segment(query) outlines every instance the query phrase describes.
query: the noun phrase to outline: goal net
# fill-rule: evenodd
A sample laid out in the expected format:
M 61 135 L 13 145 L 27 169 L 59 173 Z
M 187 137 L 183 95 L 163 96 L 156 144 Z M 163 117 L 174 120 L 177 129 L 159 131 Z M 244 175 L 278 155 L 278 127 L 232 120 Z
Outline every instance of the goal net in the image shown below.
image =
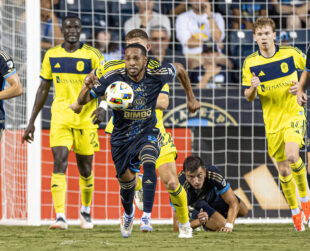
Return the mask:
M 292 5 L 292 14 L 282 14 L 282 4 L 276 6 L 269 1 L 258 0 L 253 4 L 228 0 L 211 1 L 212 16 L 216 21 L 220 42 L 214 42 L 215 38 L 199 36 L 203 45 L 203 52 L 189 54 L 182 46 L 182 33 L 186 30 L 179 30 L 178 21 L 181 15 L 191 11 L 191 1 L 150 1 L 143 7 L 138 6 L 146 1 L 122 0 L 109 1 L 103 0 L 52 0 L 50 4 L 41 2 L 41 28 L 33 31 L 41 36 L 41 59 L 48 48 L 59 43 L 59 31 L 61 24 L 61 19 L 69 13 L 77 14 L 82 21 L 81 41 L 96 47 L 104 54 L 106 60 L 122 59 L 126 29 L 143 27 L 142 20 L 136 17 L 142 8 L 147 20 L 158 13 L 156 25 L 146 27 L 152 46 L 149 56 L 165 62 L 179 62 L 184 64 L 190 76 L 194 92 L 202 104 L 200 111 L 190 115 L 186 109 L 186 98 L 180 83 L 176 81 L 170 85 L 170 106 L 164 113 L 164 125 L 171 134 L 178 149 L 177 170 L 181 170 L 184 159 L 191 154 L 200 155 L 206 163 L 218 166 L 229 182 L 235 193 L 245 202 L 249 209 L 248 219 L 255 221 L 262 219 L 285 219 L 291 215 L 280 187 L 277 170 L 267 153 L 267 146 L 260 103 L 258 99 L 249 104 L 244 98 L 241 82 L 241 69 L 245 57 L 257 50 L 251 29 L 251 24 L 259 16 L 267 15 L 276 21 L 277 33 L 276 43 L 295 46 L 306 52 L 309 36 L 307 15 L 299 15 L 300 19 L 293 15 L 296 11 L 297 6 Z M 27 147 L 21 144 L 21 138 L 26 123 L 26 114 L 31 112 L 34 96 L 30 105 L 26 104 L 27 93 L 21 97 L 6 101 L 6 131 L 1 143 L 1 206 L 0 215 L 3 219 L 28 220 L 28 204 L 32 204 L 32 199 L 28 200 L 26 194 L 31 184 L 27 183 L 27 172 L 31 160 L 27 159 Z M 109 136 L 104 132 L 104 128 L 111 114 L 107 111 L 106 120 L 99 128 L 100 150 L 94 155 L 93 171 L 95 179 L 95 189 L 91 209 L 92 216 L 96 223 L 113 222 L 119 219 L 122 213 L 117 179 L 110 151 Z M 13 57 L 23 84 L 31 84 L 26 78 L 27 59 L 25 53 L 26 30 L 21 27 L 34 20 L 22 18 L 25 10 L 25 1 L 5 0 L 1 7 L 1 47 Z M 49 146 L 50 110 L 54 93 L 52 85 L 48 99 L 42 111 L 42 119 L 38 118 L 43 130 L 36 131 L 35 140 L 42 139 L 35 151 L 42 153 L 39 161 L 40 172 L 39 191 L 40 205 L 30 209 L 39 213 L 40 223 L 53 220 L 55 216 L 50 188 L 53 160 Z M 70 220 L 77 220 L 80 206 L 79 176 L 74 154 L 70 152 L 67 174 L 66 217 Z M 151 219 L 161 222 L 171 221 L 172 211 L 166 189 L 158 177 L 157 191 Z M 36 76 L 34 91 L 38 88 L 40 79 Z M 142 212 L 137 212 L 136 217 L 140 217 Z M 297 1 L 302 5 L 307 1 Z M 200 7 L 202 17 L 204 9 Z M 205 27 L 201 23 L 201 32 Z M 307 155 L 302 151 L 303 159 Z M 155 12 L 149 11 L 150 6 Z

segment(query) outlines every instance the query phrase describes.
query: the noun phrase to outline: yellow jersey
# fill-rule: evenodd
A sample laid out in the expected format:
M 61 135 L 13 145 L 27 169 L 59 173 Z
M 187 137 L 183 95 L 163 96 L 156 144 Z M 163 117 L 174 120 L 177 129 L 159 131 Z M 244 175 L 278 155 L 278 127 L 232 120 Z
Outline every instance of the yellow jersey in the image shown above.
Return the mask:
M 97 69 L 96 69 L 95 73 L 98 78 L 99 79 L 108 72 L 117 69 L 124 68 L 125 66 L 124 60 L 113 60 L 107 62 L 102 66 L 101 66 Z M 164 135 L 166 132 L 164 127 L 162 117 L 163 119 L 163 111 L 159 109 L 156 109 L 157 122 L 156 127 L 160 129 L 161 133 Z M 107 133 L 112 134 L 113 130 L 113 117 L 111 117 L 105 129 L 106 134 Z M 149 59 L 147 67 L 151 69 L 155 68 L 159 66 L 159 63 L 155 60 Z M 169 85 L 165 84 L 160 92 L 169 95 Z
M 88 45 L 81 43 L 80 48 L 71 53 L 66 51 L 63 45 L 59 45 L 52 48 L 47 51 L 44 57 L 40 74 L 40 77 L 44 80 L 53 81 L 55 88 L 55 94 L 51 109 L 52 118 L 51 119 L 51 123 L 66 125 L 71 128 L 81 129 L 86 128 L 95 128 L 99 126 L 92 124 L 91 114 L 97 107 L 98 100 L 96 98 L 84 106 L 80 114 L 75 114 L 68 106 L 76 101 L 83 85 L 84 78 L 94 69 L 104 64 L 104 58 L 98 50 Z
M 251 84 L 252 73 L 259 77 L 261 83 L 257 90 L 258 95 L 260 99 L 262 107 L 266 133 L 274 133 L 282 129 L 292 116 L 305 116 L 304 108 L 298 105 L 296 97 L 289 92 L 290 87 L 293 85 L 292 81 L 298 81 L 297 69 L 305 70 L 306 56 L 297 48 L 289 46 L 276 46 L 276 52 L 272 57 L 268 58 L 263 57 L 258 51 L 250 55 L 245 59 L 242 70 L 242 84 L 245 88 L 249 88 Z

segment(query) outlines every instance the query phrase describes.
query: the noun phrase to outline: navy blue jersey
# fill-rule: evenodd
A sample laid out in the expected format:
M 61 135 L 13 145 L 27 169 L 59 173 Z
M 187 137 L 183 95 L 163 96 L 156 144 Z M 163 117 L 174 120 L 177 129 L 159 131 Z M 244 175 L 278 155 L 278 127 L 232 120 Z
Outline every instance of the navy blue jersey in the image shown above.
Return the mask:
M 111 137 L 111 146 L 119 146 L 134 139 L 140 134 L 148 132 L 154 128 L 157 122 L 155 109 L 158 96 L 164 84 L 171 81 L 176 75 L 176 70 L 173 64 L 169 64 L 167 65 L 152 69 L 147 68 L 144 76 L 142 80 L 138 82 L 135 82 L 129 78 L 125 68 L 117 69 L 108 72 L 99 79 L 99 84 L 93 87 L 91 94 L 96 97 L 105 95 L 106 88 L 112 83 L 118 81 L 123 81 L 130 85 L 134 91 L 134 99 L 132 104 L 127 109 L 118 111 L 113 110 L 113 118 L 114 128 Z
M 189 206 L 195 207 L 196 203 L 201 200 L 205 200 L 210 203 L 214 201 L 217 196 L 223 194 L 227 191 L 230 186 L 230 185 L 220 173 L 217 167 L 213 166 L 206 166 L 207 173 L 206 176 L 202 189 L 198 190 L 199 189 L 194 189 L 188 181 L 186 181 L 185 173 L 183 171 L 179 173 L 179 180 L 182 185 L 187 193 L 188 203 Z
M 9 55 L 2 50 L 0 50 L 0 90 L 1 92 L 4 88 L 5 84 L 5 79 L 16 72 L 15 66 L 13 61 Z M 5 115 L 3 104 L 3 100 L 0 100 L 0 124 L 4 123 Z
M 305 70 L 309 72 L 310 72 L 310 46 L 309 46 L 307 51 L 306 64 Z

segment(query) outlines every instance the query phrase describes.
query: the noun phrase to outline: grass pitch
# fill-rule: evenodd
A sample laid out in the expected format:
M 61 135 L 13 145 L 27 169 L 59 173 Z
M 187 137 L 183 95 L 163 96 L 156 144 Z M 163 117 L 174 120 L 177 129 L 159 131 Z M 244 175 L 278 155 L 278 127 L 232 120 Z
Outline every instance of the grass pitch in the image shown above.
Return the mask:
M 0 250 L 50 250 L 54 251 L 63 250 L 141 250 L 175 250 L 180 251 L 199 250 L 252 250 L 310 250 L 310 229 L 306 229 L 306 231 L 297 233 L 293 230 L 293 224 L 246 224 L 248 225 L 239 224 L 235 226 L 233 233 L 208 232 L 202 231 L 194 231 L 194 239 L 177 239 L 178 233 L 173 233 L 171 225 L 153 225 L 154 230 L 153 233 L 139 233 L 139 226 L 135 225 L 131 237 L 127 239 L 122 238 L 120 232 L 118 225 L 107 226 L 107 225 L 96 226 L 91 230 L 83 230 L 76 226 L 69 226 L 69 230 L 49 230 L 47 226 L 34 227 L 24 226 L 0 226 Z

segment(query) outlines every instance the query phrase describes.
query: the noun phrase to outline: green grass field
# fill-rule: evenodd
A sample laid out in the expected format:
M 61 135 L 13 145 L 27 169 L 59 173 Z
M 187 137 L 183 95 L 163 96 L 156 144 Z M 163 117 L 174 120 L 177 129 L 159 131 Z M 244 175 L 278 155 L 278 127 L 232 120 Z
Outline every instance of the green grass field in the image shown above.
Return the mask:
M 0 250 L 50 250 L 54 251 L 63 250 L 125 250 L 186 250 L 220 250 L 283 250 L 310 250 L 310 228 L 304 232 L 296 233 L 293 229 L 292 225 L 287 224 L 249 225 L 242 225 L 240 224 L 236 225 L 233 233 L 227 233 L 195 231 L 193 239 L 177 239 L 177 233 L 172 232 L 172 225 L 154 225 L 154 233 L 140 233 L 138 225 L 135 225 L 131 237 L 124 240 L 121 236 L 118 225 L 108 226 L 97 226 L 92 230 L 82 230 L 77 226 L 70 226 L 68 231 L 58 230 L 49 230 L 47 226 L 36 227 L 20 226 L 0 226 Z

